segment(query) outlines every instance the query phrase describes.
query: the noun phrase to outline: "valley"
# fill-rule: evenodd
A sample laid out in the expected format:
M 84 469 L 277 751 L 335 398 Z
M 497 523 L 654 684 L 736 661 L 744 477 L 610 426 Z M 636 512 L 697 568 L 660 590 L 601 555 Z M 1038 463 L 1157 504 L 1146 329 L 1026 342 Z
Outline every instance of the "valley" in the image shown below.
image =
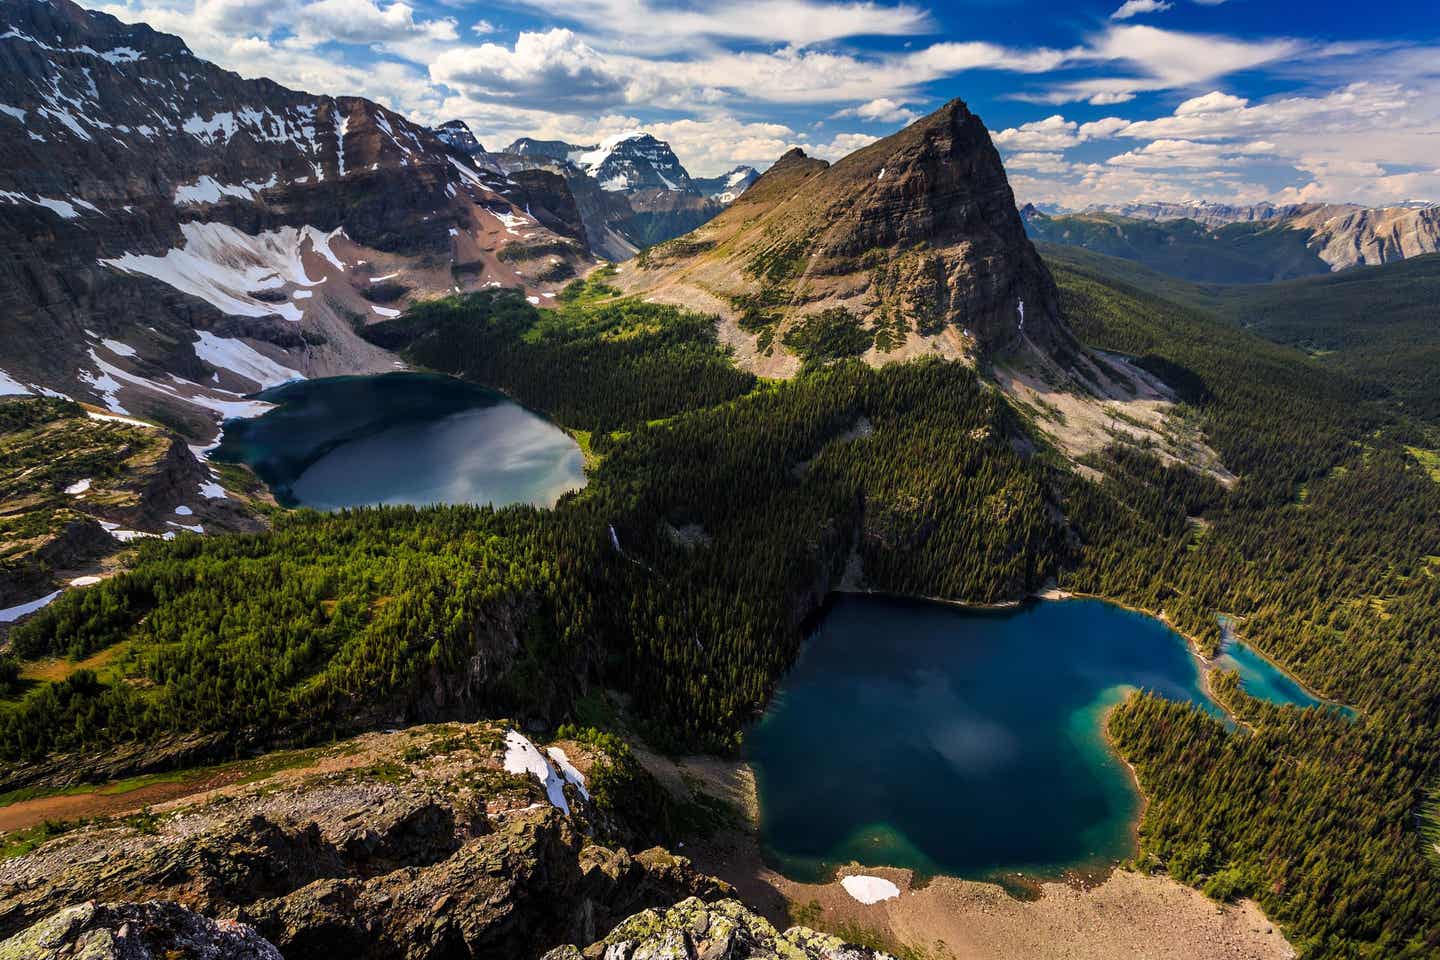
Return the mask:
M 0 237 L 10 250 L 0 346 L 0 956 L 135 957 L 627 960 L 941 960 L 946 957 L 1429 958 L 1440 948 L 1440 863 L 1434 838 L 1440 779 L 1440 432 L 1430 368 L 1435 260 L 1423 250 L 1432 207 L 1228 206 L 1141 204 L 1054 218 L 1018 204 L 996 134 L 953 93 L 847 149 L 786 144 L 768 166 L 693 177 L 668 142 L 616 116 L 591 136 L 524 136 L 488 151 L 464 119 L 420 124 L 369 98 L 306 94 L 200 60 L 181 39 L 62 1 L 1 0 Z

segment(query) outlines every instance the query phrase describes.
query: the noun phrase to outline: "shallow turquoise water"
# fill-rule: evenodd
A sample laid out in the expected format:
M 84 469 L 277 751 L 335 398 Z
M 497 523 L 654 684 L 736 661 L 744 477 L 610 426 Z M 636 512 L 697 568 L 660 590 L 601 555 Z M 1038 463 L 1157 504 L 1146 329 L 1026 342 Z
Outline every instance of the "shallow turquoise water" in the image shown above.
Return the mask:
M 1242 689 L 1251 696 L 1271 703 L 1304 707 L 1325 705 L 1325 701 L 1313 696 L 1298 683 L 1259 654 L 1239 640 L 1229 639 L 1222 644 L 1219 655 L 1215 659 L 1216 666 L 1223 669 L 1234 670 L 1239 673 Z
M 1132 825 L 1140 804 L 1127 770 L 1104 742 L 1104 711 L 1137 686 L 1198 705 L 1220 718 L 1224 714 L 1203 691 L 1198 665 L 1185 640 L 1157 620 L 1094 600 L 1031 603 L 1013 611 L 983 611 L 895 598 L 841 596 L 832 603 L 768 711 L 746 738 L 747 755 L 756 770 L 765 852 L 784 873 L 810 881 L 847 861 L 990 879 L 1017 871 L 1042 875 L 1122 859 L 1133 852 Z
M 258 418 L 229 421 L 213 458 L 250 464 L 284 505 L 334 510 L 350 506 L 385 504 L 473 503 L 553 505 L 561 494 L 584 486 L 583 455 L 572 439 L 555 425 L 500 394 L 444 376 L 401 373 L 375 376 L 330 378 L 286 384 L 258 395 L 279 406 Z

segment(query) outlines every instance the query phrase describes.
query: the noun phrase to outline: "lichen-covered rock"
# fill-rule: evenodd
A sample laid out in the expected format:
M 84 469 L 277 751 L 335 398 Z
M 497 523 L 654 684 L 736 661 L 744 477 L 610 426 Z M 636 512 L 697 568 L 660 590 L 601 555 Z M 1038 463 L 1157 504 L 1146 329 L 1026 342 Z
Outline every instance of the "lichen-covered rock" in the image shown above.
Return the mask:
M 38 922 L 0 944 L 0 960 L 212 960 L 283 960 L 281 953 L 250 926 L 231 920 L 213 920 L 172 903 L 155 902 L 98 904 L 91 902 L 71 907 Z
M 740 902 L 728 899 L 710 903 L 691 897 L 666 910 L 646 909 L 620 923 L 605 938 L 581 950 L 571 944 L 551 950 L 542 960 L 576 960 L 577 956 L 595 960 L 890 960 L 888 955 L 866 947 L 847 944 L 837 937 L 802 927 L 793 927 L 781 934 L 769 921 L 745 908 Z
M 582 804 L 576 799 L 570 817 L 550 805 L 536 780 L 503 770 L 503 727 L 454 724 L 369 735 L 326 754 L 323 765 L 356 765 L 307 776 L 281 774 L 170 813 L 83 826 L 12 860 L 0 861 L 0 939 L 20 932 L 80 902 L 170 901 L 212 917 L 234 917 L 252 926 L 290 960 L 442 960 L 483 956 L 528 958 L 560 943 L 592 943 L 626 917 L 650 907 L 666 907 L 686 898 L 719 899 L 733 894 L 726 884 L 697 872 L 689 861 L 656 847 L 636 855 L 592 842 Z

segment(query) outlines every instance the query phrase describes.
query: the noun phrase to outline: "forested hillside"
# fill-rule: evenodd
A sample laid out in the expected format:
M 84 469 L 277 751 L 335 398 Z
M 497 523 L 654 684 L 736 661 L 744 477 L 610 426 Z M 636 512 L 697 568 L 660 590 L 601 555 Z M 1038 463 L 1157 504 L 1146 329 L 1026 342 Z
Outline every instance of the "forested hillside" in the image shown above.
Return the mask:
M 1428 255 L 1380 266 L 1360 267 L 1333 274 L 1272 283 L 1244 285 L 1195 284 L 1170 277 L 1133 262 L 1063 245 L 1041 244 L 1046 260 L 1087 273 L 1105 282 L 1119 281 L 1168 300 L 1220 316 L 1257 335 L 1308 353 L 1323 366 L 1365 381 L 1364 396 L 1392 396 L 1409 415 L 1440 425 L 1440 378 L 1434 374 L 1440 361 L 1440 255 Z
M 1114 711 L 1110 732 L 1151 800 L 1142 827 L 1143 859 L 1219 896 L 1254 895 L 1308 956 L 1422 957 L 1440 949 L 1440 882 L 1416 820 L 1440 767 L 1440 490 L 1414 455 L 1430 441 L 1401 407 L 1303 354 L 1245 333 L 1226 320 L 1071 268 L 1057 273 L 1064 314 L 1082 342 L 1127 354 L 1174 385 L 1240 483 L 1231 489 L 1119 441 L 1088 462 L 1105 480 L 1088 482 L 1030 431 L 1022 415 L 965 365 L 934 360 L 871 368 L 851 359 L 814 363 L 792 382 L 762 382 L 734 369 L 704 316 L 614 297 L 601 276 L 570 287 L 559 310 L 538 312 L 513 292 L 486 293 L 432 302 L 370 333 L 418 363 L 499 387 L 581 433 L 593 458 L 589 485 L 551 510 L 450 508 L 288 514 L 268 535 L 146 544 L 134 572 L 59 601 L 15 633 L 22 654 L 115 652 L 104 671 L 13 694 L 0 712 L 0 752 L 23 779 L 29 762 L 57 749 L 89 751 L 134 738 L 198 730 L 234 744 L 314 739 L 338 729 L 394 719 L 502 712 L 558 723 L 594 684 L 622 690 L 657 743 L 730 749 L 798 651 L 805 618 L 843 576 L 875 589 L 984 602 L 1021 598 L 1048 581 L 1164 614 L 1203 646 L 1214 648 L 1218 612 L 1234 614 L 1245 638 L 1321 692 L 1355 706 L 1356 716 L 1260 706 L 1222 677 L 1221 691 L 1247 725 L 1230 733 L 1191 708 L 1140 695 Z M 243 702 L 252 726 L 234 731 L 226 718 Z

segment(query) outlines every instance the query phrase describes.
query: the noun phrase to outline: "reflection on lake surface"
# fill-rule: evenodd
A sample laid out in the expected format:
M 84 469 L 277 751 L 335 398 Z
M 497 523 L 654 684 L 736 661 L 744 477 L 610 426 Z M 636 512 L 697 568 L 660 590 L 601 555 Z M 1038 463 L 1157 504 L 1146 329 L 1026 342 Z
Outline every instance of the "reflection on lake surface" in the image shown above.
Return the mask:
M 562 494 L 584 486 L 583 455 L 573 440 L 558 427 L 500 394 L 446 377 L 421 374 L 391 374 L 295 382 L 262 393 L 260 397 L 280 406 L 258 418 L 229 421 L 215 459 L 248 463 L 268 485 L 281 503 L 327 510 L 376 504 L 476 503 L 553 505 Z
M 1121 859 L 1133 852 L 1132 825 L 1140 804 L 1128 772 L 1104 741 L 1103 713 L 1132 689 L 1144 688 L 1224 716 L 1203 690 L 1199 667 L 1185 640 L 1155 619 L 1092 599 L 1034 603 L 1006 611 L 979 611 L 941 604 L 871 596 L 841 596 L 834 601 L 767 713 L 745 740 L 757 774 L 764 846 L 782 871 L 798 879 L 819 879 L 833 865 L 851 860 L 971 877 L 993 877 L 1003 872 L 1047 873 Z

